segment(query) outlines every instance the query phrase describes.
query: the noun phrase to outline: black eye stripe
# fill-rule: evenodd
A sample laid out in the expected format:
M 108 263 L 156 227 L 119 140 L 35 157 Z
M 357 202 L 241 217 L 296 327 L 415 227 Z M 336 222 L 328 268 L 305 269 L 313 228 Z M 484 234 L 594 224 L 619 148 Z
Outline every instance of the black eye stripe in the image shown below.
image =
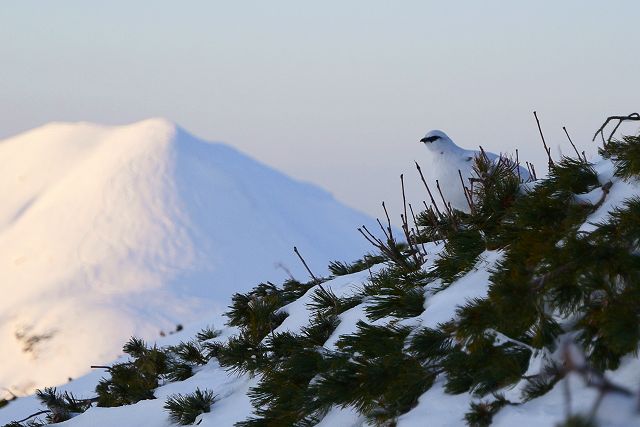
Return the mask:
M 431 137 L 426 137 L 421 140 L 424 142 L 433 142 L 441 138 L 439 137 L 441 136 L 429 136 Z

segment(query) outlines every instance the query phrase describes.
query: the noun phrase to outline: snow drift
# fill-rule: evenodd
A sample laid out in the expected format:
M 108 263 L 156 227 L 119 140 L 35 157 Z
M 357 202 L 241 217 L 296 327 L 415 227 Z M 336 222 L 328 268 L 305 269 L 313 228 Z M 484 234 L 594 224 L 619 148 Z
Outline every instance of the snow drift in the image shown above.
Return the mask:
M 4 356 L 0 372 L 0 385 L 21 393 L 37 387 L 57 384 L 85 372 L 90 365 L 109 362 L 119 354 L 123 342 L 133 334 L 153 339 L 160 332 L 223 310 L 234 291 L 245 291 L 264 279 L 281 280 L 288 269 L 295 277 L 306 277 L 291 248 L 297 244 L 313 270 L 323 273 L 329 260 L 357 258 L 367 247 L 355 229 L 369 218 L 344 206 L 318 187 L 295 181 L 223 144 L 204 142 L 164 119 L 152 119 L 126 126 L 110 127 L 86 123 L 68 124 L 56 122 L 0 142 L 0 271 L 2 295 L 0 302 L 0 347 Z

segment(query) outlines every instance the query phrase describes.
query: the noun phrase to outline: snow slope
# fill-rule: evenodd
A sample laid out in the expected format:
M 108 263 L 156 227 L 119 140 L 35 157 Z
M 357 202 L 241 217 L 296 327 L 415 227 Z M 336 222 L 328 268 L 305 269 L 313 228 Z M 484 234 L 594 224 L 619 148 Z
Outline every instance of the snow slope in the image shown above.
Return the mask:
M 212 390 L 218 397 L 210 412 L 199 416 L 196 421 L 198 426 L 229 427 L 250 417 L 254 409 L 247 394 L 250 388 L 258 383 L 259 379 L 246 375 L 237 376 L 224 370 L 214 358 L 193 376 L 185 381 L 164 384 L 155 391 L 156 399 L 141 401 L 134 405 L 111 408 L 93 408 L 59 425 L 72 427 L 139 427 L 171 427 L 167 412 L 163 407 L 168 396 L 177 393 L 192 393 L 196 388 Z M 587 388 L 580 378 L 571 375 L 558 383 L 548 394 L 518 406 L 508 406 L 498 413 L 492 425 L 500 427 L 531 427 L 552 426 L 564 419 L 566 407 L 564 392 L 565 382 L 569 383 L 572 395 L 572 409 L 576 412 L 588 413 L 597 395 L 593 389 Z M 440 378 L 433 387 L 420 397 L 418 405 L 398 419 L 397 427 L 420 427 L 427 425 L 438 427 L 454 427 L 465 425 L 463 418 L 471 402 L 479 400 L 468 393 L 456 395 L 446 394 L 443 388 L 444 380 Z M 474 269 L 425 305 L 426 309 L 419 317 L 402 321 L 416 326 L 429 325 L 432 313 L 438 320 L 454 318 L 456 307 L 486 291 L 484 279 L 502 256 L 499 252 L 487 251 L 481 257 Z M 640 425 L 640 417 L 636 411 L 635 398 L 623 398 L 613 395 L 605 398 L 599 411 L 600 426 L 625 427 Z M 308 291 L 300 298 L 282 309 L 290 315 L 274 332 L 290 331 L 297 334 L 307 324 L 311 313 L 308 305 L 317 286 Z M 330 427 L 371 427 L 357 411 L 350 407 L 333 407 L 317 426 Z M 16 399 L 0 411 L 0 425 L 36 412 L 42 407 L 33 396 Z M 636 390 L 640 376 L 640 358 L 627 357 L 618 371 L 607 372 L 607 376 L 618 384 Z M 322 286 L 340 296 L 346 296 L 355 292 L 368 280 L 370 272 L 364 271 L 325 282 Z M 94 388 L 103 372 L 99 370 L 59 388 L 73 393 L 80 398 L 95 396 Z M 349 334 L 355 332 L 358 320 L 367 320 L 364 310 L 366 302 L 341 314 L 340 323 L 334 334 Z M 201 328 L 211 325 L 221 326 L 225 320 L 220 316 L 216 316 L 180 333 L 158 340 L 158 345 L 173 345 L 190 339 Z M 442 249 L 442 245 L 431 245 L 426 249 L 435 257 Z M 235 328 L 223 328 L 222 340 L 238 332 Z M 338 338 L 333 335 L 324 345 L 329 350 Z M 469 284 L 474 282 L 481 286 L 479 290 Z M 519 394 L 509 397 L 518 402 Z M 380 319 L 377 323 L 385 323 L 390 320 Z
M 244 291 L 264 280 L 280 280 L 286 277 L 285 268 L 298 278 L 306 280 L 307 274 L 291 250 L 297 245 L 316 274 L 324 273 L 329 260 L 358 258 L 368 246 L 355 229 L 370 219 L 343 205 L 317 187 L 293 180 L 223 144 L 202 141 L 165 119 L 151 119 L 126 126 L 110 127 L 86 123 L 53 123 L 0 142 L 0 291 L 0 347 L 2 354 L 0 385 L 21 394 L 46 385 L 55 385 L 87 372 L 90 365 L 110 362 L 119 354 L 123 342 L 132 334 L 155 339 L 160 330 L 174 330 L 176 325 L 212 316 L 225 309 L 234 291 Z

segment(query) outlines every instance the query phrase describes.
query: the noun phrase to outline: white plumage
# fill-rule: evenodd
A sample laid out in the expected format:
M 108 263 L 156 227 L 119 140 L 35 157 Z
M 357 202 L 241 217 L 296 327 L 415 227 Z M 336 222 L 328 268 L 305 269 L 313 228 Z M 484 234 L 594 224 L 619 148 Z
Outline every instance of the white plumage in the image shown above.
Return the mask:
M 469 187 L 469 178 L 473 177 L 474 158 L 481 151 L 463 149 L 455 144 L 442 130 L 431 130 L 420 140 L 429 151 L 430 156 L 424 168 L 426 178 L 433 183 L 438 180 L 445 199 L 455 208 L 467 212 L 469 208 L 462 186 L 459 173 L 461 173 L 467 187 Z M 529 175 L 525 168 L 520 167 L 520 173 L 522 180 L 527 180 Z M 499 159 L 498 155 L 485 151 L 488 158 L 492 161 Z

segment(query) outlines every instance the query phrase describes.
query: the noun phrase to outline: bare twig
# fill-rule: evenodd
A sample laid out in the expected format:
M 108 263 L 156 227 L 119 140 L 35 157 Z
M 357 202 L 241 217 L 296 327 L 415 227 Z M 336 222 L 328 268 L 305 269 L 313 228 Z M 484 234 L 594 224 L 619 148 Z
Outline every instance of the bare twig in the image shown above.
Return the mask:
M 407 205 L 405 192 L 405 188 L 403 174 L 401 174 L 400 177 L 401 182 L 401 186 L 403 201 L 403 205 L 405 219 L 407 216 Z
M 607 196 L 608 195 L 613 184 L 612 181 L 608 181 L 608 182 L 604 184 L 601 188 L 603 193 L 601 197 L 597 203 L 593 205 L 593 209 L 595 210 L 599 208 L 604 202 Z
M 466 200 L 471 212 L 475 211 L 474 210 L 473 204 L 471 199 L 472 197 L 473 196 L 469 194 L 470 190 L 466 187 L 460 168 L 458 171 L 462 187 L 465 197 Z
M 380 228 L 385 236 L 386 239 L 389 240 L 391 239 L 391 235 L 390 237 L 382 224 L 379 219 L 380 218 L 376 218 L 376 220 Z
M 438 216 L 442 216 L 441 212 L 440 212 L 430 189 L 426 181 L 419 165 L 416 161 L 415 163 L 418 171 L 420 175 L 422 181 L 427 191 L 430 198 L 430 200 Z
M 603 142 L 605 146 L 610 142 L 613 136 L 623 122 L 628 121 L 640 121 L 640 113 L 635 112 L 625 116 L 612 116 L 608 117 L 602 125 L 596 132 L 592 140 L 594 142 L 598 134 L 602 135 Z M 615 126 L 613 130 L 605 142 L 604 135 L 604 130 L 611 120 L 617 120 L 618 122 Z
M 383 200 L 382 205 L 383 209 L 385 213 L 387 220 L 387 228 L 389 235 L 389 239 L 394 240 L 390 218 L 389 214 L 386 207 L 385 203 Z
M 310 269 L 307 264 L 303 257 L 301 255 L 297 248 L 297 247 L 294 246 L 294 251 L 299 258 L 303 264 L 307 271 L 315 282 L 318 283 L 319 281 L 317 278 Z
M 358 228 L 358 230 L 365 238 L 370 243 L 375 247 L 383 254 L 388 258 L 393 261 L 397 264 L 408 270 L 411 270 L 411 268 L 407 263 L 404 256 L 398 249 L 394 240 L 388 240 L 386 244 L 374 235 L 363 225 L 362 227 Z
M 48 410 L 42 410 L 32 414 L 27 417 L 25 417 L 24 419 L 14 422 L 19 424 L 39 415 L 46 414 L 46 413 L 50 413 L 53 411 L 46 409 Z
M 279 268 L 283 270 L 291 280 L 295 280 L 295 279 L 290 270 L 281 262 L 277 262 L 273 265 L 277 268 Z
M 534 181 L 537 181 L 537 175 L 534 164 L 532 163 L 528 163 L 530 166 L 533 178 L 534 178 Z
M 417 232 L 419 233 L 419 226 L 417 222 L 417 218 L 416 217 L 413 209 L 411 203 L 408 203 L 410 211 L 411 212 L 414 224 L 415 227 Z
M 452 211 L 449 204 L 448 203 L 444 197 L 444 196 L 439 183 L 439 180 L 436 180 L 436 186 L 442 201 L 444 205 L 447 210 L 449 215 L 452 215 Z
M 420 245 L 422 248 L 423 252 L 423 256 L 427 256 L 426 248 L 420 238 L 420 230 L 419 225 L 418 225 L 416 216 L 412 207 L 411 203 L 409 203 L 409 208 L 412 215 L 415 228 L 415 232 L 416 242 L 420 241 Z
M 412 253 L 411 255 L 415 263 L 419 265 L 423 263 L 420 250 L 416 245 L 415 238 L 412 238 L 409 227 L 408 223 L 407 206 L 405 190 L 403 174 L 400 175 L 402 193 L 404 214 L 401 214 L 402 226 L 403 231 L 408 244 L 410 249 Z
M 376 247 L 378 246 L 378 242 L 377 242 L 374 237 L 373 239 L 368 236 L 369 233 L 365 226 L 362 227 L 357 229 L 369 243 Z M 364 232 L 363 229 L 367 231 L 367 233 Z
M 541 127 L 536 111 L 533 112 L 533 113 L 536 120 L 539 131 L 542 141 L 543 145 L 548 157 L 548 164 L 550 170 L 554 163 L 551 156 L 551 151 L 549 147 L 547 145 Z
M 582 159 L 579 152 L 578 151 L 569 134 L 565 126 L 564 125 L 562 129 L 563 129 L 571 145 L 579 160 L 581 160 Z M 586 159 L 584 159 L 585 161 L 586 163 Z

